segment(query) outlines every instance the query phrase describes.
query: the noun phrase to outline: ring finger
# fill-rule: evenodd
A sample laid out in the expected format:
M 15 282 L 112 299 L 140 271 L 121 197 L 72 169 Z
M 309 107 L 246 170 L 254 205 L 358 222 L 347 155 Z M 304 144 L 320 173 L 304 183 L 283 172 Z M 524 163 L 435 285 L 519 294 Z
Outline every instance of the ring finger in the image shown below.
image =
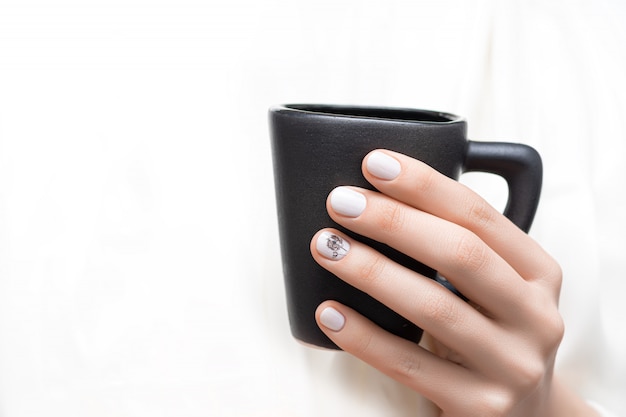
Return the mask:
M 496 334 L 498 329 L 495 323 L 475 310 L 468 304 L 437 283 L 388 259 L 368 246 L 351 239 L 333 229 L 324 229 L 316 234 L 311 243 L 311 251 L 315 260 L 323 267 L 353 286 L 365 292 L 426 331 L 453 351 L 462 352 L 462 357 L 467 359 L 466 365 L 477 365 L 485 362 L 486 358 L 494 353 L 492 348 L 486 341 L 491 339 L 486 336 Z

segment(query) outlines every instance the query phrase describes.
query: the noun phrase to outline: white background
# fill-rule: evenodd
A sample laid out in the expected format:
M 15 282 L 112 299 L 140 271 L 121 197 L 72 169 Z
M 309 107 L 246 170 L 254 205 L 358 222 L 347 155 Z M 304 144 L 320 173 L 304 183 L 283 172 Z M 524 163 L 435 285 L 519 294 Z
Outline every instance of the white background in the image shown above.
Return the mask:
M 327 352 L 310 352 L 289 337 L 282 288 L 266 111 L 271 104 L 291 102 L 347 103 L 427 108 L 460 113 L 468 118 L 472 138 L 527 142 L 543 153 L 546 172 L 544 195 L 533 233 L 558 259 L 566 272 L 562 311 L 570 324 L 559 365 L 580 393 L 622 412 L 626 373 L 623 294 L 626 202 L 624 186 L 626 92 L 624 42 L 625 7 L 618 1 L 326 1 L 56 0 L 0 0 L 0 416 L 90 416 L 407 415 L 395 408 L 410 394 L 393 387 L 383 400 L 378 386 L 345 376 L 355 368 L 375 379 L 373 371 Z M 503 201 L 503 183 L 492 178 L 467 179 L 499 206 Z

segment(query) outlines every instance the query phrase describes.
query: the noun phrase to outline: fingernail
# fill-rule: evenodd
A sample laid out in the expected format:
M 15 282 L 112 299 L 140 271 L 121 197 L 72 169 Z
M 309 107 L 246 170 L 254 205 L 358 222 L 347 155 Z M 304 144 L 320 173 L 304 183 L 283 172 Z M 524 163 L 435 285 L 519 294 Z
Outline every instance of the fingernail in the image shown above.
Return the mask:
M 401 165 L 396 159 L 380 151 L 374 151 L 367 157 L 366 166 L 367 171 L 378 178 L 385 180 L 393 180 L 401 173 Z
M 326 258 L 332 260 L 340 260 L 347 254 L 350 248 L 350 244 L 346 240 L 341 237 L 327 231 L 323 231 L 319 236 L 316 243 L 316 248 L 319 253 Z
M 349 188 L 345 187 L 338 187 L 333 190 L 330 197 L 330 203 L 333 210 L 339 214 L 349 217 L 358 217 L 364 210 L 366 206 L 366 199 L 364 195 Z
M 326 307 L 320 314 L 320 322 L 327 328 L 333 331 L 340 331 L 343 327 L 345 323 L 345 318 L 340 312 L 335 309 L 331 307 Z

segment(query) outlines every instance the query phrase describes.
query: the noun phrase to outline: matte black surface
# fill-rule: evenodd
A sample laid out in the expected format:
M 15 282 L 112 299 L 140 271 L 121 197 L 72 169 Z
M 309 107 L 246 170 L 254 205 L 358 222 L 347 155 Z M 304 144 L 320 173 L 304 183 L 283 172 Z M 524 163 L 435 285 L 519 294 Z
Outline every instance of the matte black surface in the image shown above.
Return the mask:
M 310 253 L 309 246 L 312 236 L 325 226 L 338 228 L 354 238 L 370 245 L 392 259 L 430 278 L 435 278 L 436 271 L 382 244 L 347 231 L 332 221 L 326 211 L 325 202 L 330 191 L 338 185 L 351 185 L 373 189 L 360 173 L 362 160 L 370 150 L 382 148 L 393 150 L 420 159 L 451 178 L 457 179 L 463 171 L 487 171 L 503 176 L 509 185 L 509 199 L 505 213 L 523 230 L 528 231 L 536 210 L 541 186 L 541 160 L 534 150 L 524 145 L 466 141 L 466 122 L 458 116 L 422 110 L 300 104 L 272 107 L 269 113 L 280 238 L 289 317 L 292 335 L 303 342 L 329 348 L 338 348 L 319 330 L 314 317 L 315 308 L 323 301 L 333 299 L 350 306 L 392 333 L 416 342 L 421 338 L 422 330 L 366 294 L 352 287 L 317 265 Z

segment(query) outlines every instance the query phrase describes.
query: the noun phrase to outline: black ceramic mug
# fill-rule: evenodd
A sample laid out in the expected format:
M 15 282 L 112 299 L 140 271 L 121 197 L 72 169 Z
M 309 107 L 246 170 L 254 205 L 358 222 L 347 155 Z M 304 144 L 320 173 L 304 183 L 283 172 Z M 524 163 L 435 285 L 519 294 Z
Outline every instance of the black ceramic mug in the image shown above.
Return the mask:
M 455 180 L 464 172 L 479 171 L 500 175 L 507 181 L 509 194 L 504 214 L 523 230 L 528 232 L 537 208 L 542 183 L 542 166 L 540 157 L 534 149 L 525 145 L 512 143 L 467 141 L 465 120 L 455 115 L 433 111 L 393 108 L 295 104 L 272 107 L 269 112 L 281 251 L 290 325 L 293 336 L 304 343 L 329 348 L 338 349 L 318 328 L 314 315 L 317 305 L 326 300 L 336 300 L 356 310 L 391 333 L 416 342 L 421 338 L 422 330 L 368 295 L 347 284 L 319 266 L 313 259 L 309 247 L 313 235 L 324 227 L 336 227 L 353 238 L 368 244 L 395 261 L 433 279 L 438 279 L 436 271 L 382 244 L 351 232 L 333 222 L 327 214 L 325 203 L 328 195 L 337 186 L 350 185 L 373 189 L 361 173 L 362 160 L 371 150 L 383 148 L 402 153 L 422 161 Z

